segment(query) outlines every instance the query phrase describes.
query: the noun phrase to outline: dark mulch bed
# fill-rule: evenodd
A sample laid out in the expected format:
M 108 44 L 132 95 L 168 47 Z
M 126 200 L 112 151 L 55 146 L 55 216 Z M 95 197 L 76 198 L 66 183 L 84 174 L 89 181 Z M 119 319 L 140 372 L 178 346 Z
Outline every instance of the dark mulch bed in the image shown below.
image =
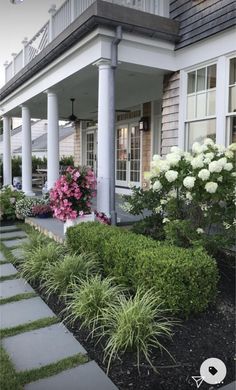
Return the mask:
M 235 380 L 234 354 L 235 350 L 234 329 L 235 324 L 234 315 L 234 293 L 235 289 L 234 278 L 234 270 L 228 267 L 226 263 L 220 262 L 221 274 L 222 275 L 219 287 L 220 291 L 217 300 L 216 304 L 200 315 L 191 318 L 182 322 L 181 326 L 176 328 L 174 337 L 172 342 L 168 341 L 164 344 L 175 359 L 175 363 L 166 353 L 161 354 L 159 351 L 153 351 L 152 358 L 152 362 L 158 369 L 158 373 L 154 373 L 145 360 L 141 361 L 140 376 L 138 373 L 135 356 L 131 353 L 127 353 L 113 362 L 109 374 L 110 377 L 120 390 L 124 390 L 128 389 L 135 390 L 183 390 L 196 389 L 196 385 L 191 376 L 198 375 L 200 366 L 205 359 L 212 357 L 217 357 L 225 362 L 227 369 L 227 375 L 223 384 L 227 384 Z M 79 329 L 80 325 L 77 321 L 73 326 L 67 324 L 68 328 L 85 348 L 90 358 L 93 359 L 106 371 L 106 366 L 102 360 L 103 352 L 103 347 L 101 343 L 96 345 L 94 340 L 88 339 L 88 331 L 84 329 Z M 52 296 L 48 301 L 43 297 L 55 313 L 59 314 L 64 307 L 62 302 L 59 302 L 56 296 Z M 201 386 L 201 390 L 213 390 L 220 386 L 211 386 L 204 383 Z

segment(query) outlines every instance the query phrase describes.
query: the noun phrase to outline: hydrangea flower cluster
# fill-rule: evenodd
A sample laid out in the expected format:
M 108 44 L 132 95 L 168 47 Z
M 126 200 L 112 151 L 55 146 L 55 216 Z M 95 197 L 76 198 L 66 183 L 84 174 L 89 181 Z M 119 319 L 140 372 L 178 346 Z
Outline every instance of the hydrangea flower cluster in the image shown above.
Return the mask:
M 175 207 L 182 210 L 191 205 L 192 209 L 204 212 L 203 217 L 209 222 L 211 214 L 215 216 L 226 213 L 230 208 L 234 202 L 235 196 L 235 163 L 234 154 L 236 147 L 233 143 L 227 150 L 224 146 L 215 144 L 211 139 L 207 138 L 202 145 L 196 142 L 192 145 L 192 153 L 186 152 L 177 147 L 172 147 L 170 153 L 163 158 L 158 155 L 155 155 L 151 164 L 151 172 L 147 172 L 146 179 L 150 180 L 150 190 L 156 193 L 156 212 L 168 217 L 171 220 L 169 209 L 170 202 L 175 203 Z
M 68 167 L 64 175 L 60 176 L 60 177 L 56 182 L 53 188 L 50 192 L 50 202 L 53 212 L 53 216 L 58 219 L 62 221 L 66 221 L 68 219 L 75 219 L 79 216 L 91 213 L 91 203 L 92 197 L 94 197 L 96 193 L 96 179 L 94 173 L 91 169 L 84 168 L 80 169 L 71 167 Z

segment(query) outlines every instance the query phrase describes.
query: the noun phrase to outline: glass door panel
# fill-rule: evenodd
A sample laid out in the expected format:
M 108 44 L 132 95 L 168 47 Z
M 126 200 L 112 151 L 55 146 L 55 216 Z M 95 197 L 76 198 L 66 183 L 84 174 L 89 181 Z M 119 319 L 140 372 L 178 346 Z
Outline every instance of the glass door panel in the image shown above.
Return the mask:
M 95 132 L 88 132 L 86 135 L 86 165 L 90 167 L 95 173 L 96 175 L 96 141 Z
M 132 125 L 130 129 L 130 179 L 130 183 L 133 185 L 137 185 L 137 187 L 140 183 L 140 135 L 139 126 L 137 125 Z
M 116 150 L 116 179 L 117 185 L 127 186 L 128 174 L 127 176 L 128 160 L 128 127 L 117 128 Z

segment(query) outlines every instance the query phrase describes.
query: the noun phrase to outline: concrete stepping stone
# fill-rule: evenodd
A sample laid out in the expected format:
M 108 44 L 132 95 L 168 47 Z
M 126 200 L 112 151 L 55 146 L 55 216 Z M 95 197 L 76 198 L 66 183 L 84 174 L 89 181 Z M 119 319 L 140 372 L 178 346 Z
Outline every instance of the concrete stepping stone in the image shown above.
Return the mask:
M 0 265 L 0 277 L 10 276 L 13 275 L 17 274 L 18 271 L 16 269 L 11 263 L 8 263 Z
M 19 248 L 17 248 L 12 250 L 11 251 L 11 252 L 14 257 L 14 258 L 18 259 L 22 259 L 24 257 L 24 253 L 23 249 Z
M 52 311 L 40 297 L 36 297 L 30 299 L 18 301 L 19 302 L 14 302 L 2 305 L 0 305 L 0 328 L 4 329 L 5 328 L 10 328 L 15 327 L 19 325 L 25 324 L 45 318 L 51 317 L 55 317 L 55 315 Z
M 7 226 L 0 226 L 0 232 L 4 232 L 16 230 L 20 230 L 19 227 L 18 227 L 15 225 L 9 225 Z
M 19 246 L 24 243 L 28 243 L 31 241 L 27 238 L 24 238 L 20 239 L 15 239 L 7 241 L 3 241 L 3 243 L 7 248 L 11 248 Z
M 1 240 L 6 239 L 10 239 L 16 237 L 27 237 L 26 233 L 22 231 L 13 231 L 11 232 L 12 231 L 8 232 L 0 233 L 0 238 Z
M 5 261 L 6 260 L 2 252 L 0 252 L 0 261 Z
M 67 329 L 61 324 L 57 324 L 28 332 L 27 332 L 3 339 L 2 343 L 14 366 L 17 372 L 38 368 L 54 363 L 62 359 L 73 356 L 79 353 L 86 354 L 86 351 Z
M 20 294 L 31 292 L 35 292 L 34 291 L 32 288 L 24 279 L 20 278 L 19 279 L 5 280 L 7 281 L 0 282 L 0 299 L 7 298 Z
M 95 362 L 92 361 L 87 363 L 71 369 L 62 372 L 56 375 L 28 384 L 24 388 L 24 390 L 66 390 L 64 389 L 73 390 L 118 390 L 118 389 Z

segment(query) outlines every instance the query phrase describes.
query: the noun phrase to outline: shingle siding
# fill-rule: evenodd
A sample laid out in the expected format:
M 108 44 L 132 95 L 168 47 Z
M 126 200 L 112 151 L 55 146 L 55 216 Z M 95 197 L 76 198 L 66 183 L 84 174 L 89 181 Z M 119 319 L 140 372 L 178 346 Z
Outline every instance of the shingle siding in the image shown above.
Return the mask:
M 166 155 L 169 151 L 171 146 L 176 146 L 178 143 L 179 111 L 179 71 L 171 74 L 164 77 L 163 86 L 162 112 L 161 142 L 161 155 Z
M 236 0 L 170 0 L 170 17 L 180 22 L 180 27 L 179 32 L 180 40 L 176 45 L 176 49 L 181 48 L 223 31 L 229 28 L 236 27 Z

